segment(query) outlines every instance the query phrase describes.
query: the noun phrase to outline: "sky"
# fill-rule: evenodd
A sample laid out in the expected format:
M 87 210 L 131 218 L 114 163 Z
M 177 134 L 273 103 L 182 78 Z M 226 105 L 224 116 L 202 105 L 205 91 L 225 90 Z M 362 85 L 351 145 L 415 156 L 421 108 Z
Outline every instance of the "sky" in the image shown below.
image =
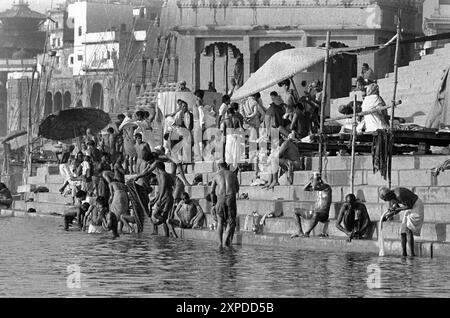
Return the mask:
M 39 12 L 44 12 L 51 7 L 53 1 L 53 6 L 58 3 L 63 2 L 65 2 L 62 0 L 24 0 L 30 4 L 30 8 Z M 14 2 L 18 3 L 20 1 L 18 0 L 0 0 L 0 11 L 3 11 L 10 8 Z

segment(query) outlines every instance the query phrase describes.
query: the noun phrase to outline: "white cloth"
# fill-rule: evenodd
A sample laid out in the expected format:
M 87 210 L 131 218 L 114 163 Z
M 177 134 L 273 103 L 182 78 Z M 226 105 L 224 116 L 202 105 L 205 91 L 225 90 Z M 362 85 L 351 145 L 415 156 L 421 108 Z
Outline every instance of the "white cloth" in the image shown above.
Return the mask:
M 243 135 L 239 134 L 230 134 L 226 136 L 225 157 L 225 161 L 229 164 L 233 164 L 235 167 L 237 164 L 242 162 L 242 155 L 245 151 L 245 148 Z
M 224 103 L 222 103 L 219 109 L 219 116 L 222 116 L 222 118 L 224 117 L 229 108 L 229 105 L 228 105 Z
M 406 233 L 407 229 L 411 230 L 414 236 L 420 236 L 422 227 L 424 222 L 424 207 L 423 203 L 419 197 L 415 203 L 411 210 L 405 210 L 403 216 L 402 220 L 401 233 Z
M 376 112 L 371 114 L 365 115 L 363 121 L 358 125 L 357 130 L 362 131 L 365 127 L 365 132 L 374 132 L 379 129 L 389 129 L 389 124 L 385 120 L 381 112 Z M 368 95 L 364 100 L 362 106 L 362 111 L 364 112 L 372 110 L 386 105 L 383 100 L 379 95 Z
M 90 224 L 89 223 L 88 233 L 91 234 L 100 234 L 105 232 L 102 226 L 97 226 Z

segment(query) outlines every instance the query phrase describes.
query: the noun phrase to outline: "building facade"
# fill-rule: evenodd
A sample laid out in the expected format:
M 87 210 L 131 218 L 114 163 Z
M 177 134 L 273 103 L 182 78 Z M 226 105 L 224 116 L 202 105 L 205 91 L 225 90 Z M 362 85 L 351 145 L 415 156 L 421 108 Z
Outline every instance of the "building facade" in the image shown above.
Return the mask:
M 42 30 L 41 24 L 45 21 L 46 16 L 40 13 L 31 10 L 28 5 L 22 0 L 20 0 L 9 9 L 0 13 L 0 136 L 3 136 L 12 130 L 22 129 L 21 123 L 26 122 L 27 114 L 26 110 L 28 98 L 20 102 L 11 96 L 14 91 L 14 96 L 22 96 L 27 94 L 29 89 L 31 76 L 31 71 L 36 64 L 35 56 L 44 51 L 45 41 L 45 34 Z M 22 116 L 13 122 L 8 121 L 9 116 Z M 19 86 L 15 88 L 15 81 L 22 82 Z
M 251 0 L 240 1 L 228 0 L 173 0 L 177 12 L 174 30 L 178 35 L 177 51 L 179 58 L 179 77 L 185 79 L 190 87 L 206 89 L 208 82 L 213 82 L 218 92 L 226 92 L 230 81 L 235 75 L 236 63 L 241 63 L 244 81 L 275 53 L 289 48 L 322 46 L 326 40 L 326 32 L 331 30 L 331 40 L 337 46 L 357 46 L 372 45 L 386 42 L 395 35 L 397 10 L 402 9 L 402 19 L 405 37 L 413 37 L 422 34 L 420 8 L 423 1 L 388 1 L 344 0 L 338 1 L 288 0 L 281 1 Z M 368 63 L 380 78 L 393 69 L 394 50 L 387 50 L 382 53 L 362 55 L 353 60 L 335 62 L 332 82 L 340 86 L 333 88 L 331 97 L 345 97 L 351 87 L 351 79 L 356 76 L 363 63 Z M 323 66 L 320 65 L 308 71 L 307 80 L 322 79 Z M 406 48 L 401 55 L 402 63 L 408 62 L 413 54 L 412 50 Z

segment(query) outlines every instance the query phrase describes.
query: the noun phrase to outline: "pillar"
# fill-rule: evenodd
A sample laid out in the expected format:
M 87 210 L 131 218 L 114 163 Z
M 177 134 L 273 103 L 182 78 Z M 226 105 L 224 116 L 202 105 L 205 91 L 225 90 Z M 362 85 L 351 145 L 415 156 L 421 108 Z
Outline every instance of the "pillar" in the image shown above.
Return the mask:
M 244 67 L 244 82 L 248 80 L 252 71 L 252 67 L 251 66 L 253 62 L 253 58 L 251 50 L 250 36 L 246 35 L 243 38 L 243 50 L 242 55 L 243 53 Z

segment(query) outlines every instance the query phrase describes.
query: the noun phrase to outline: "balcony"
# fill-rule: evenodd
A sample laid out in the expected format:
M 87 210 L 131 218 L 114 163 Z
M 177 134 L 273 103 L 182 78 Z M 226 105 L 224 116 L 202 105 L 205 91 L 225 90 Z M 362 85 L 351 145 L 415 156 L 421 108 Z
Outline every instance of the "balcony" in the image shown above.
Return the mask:
M 0 59 L 0 72 L 7 72 L 28 71 L 32 71 L 33 69 L 36 65 L 36 59 Z

